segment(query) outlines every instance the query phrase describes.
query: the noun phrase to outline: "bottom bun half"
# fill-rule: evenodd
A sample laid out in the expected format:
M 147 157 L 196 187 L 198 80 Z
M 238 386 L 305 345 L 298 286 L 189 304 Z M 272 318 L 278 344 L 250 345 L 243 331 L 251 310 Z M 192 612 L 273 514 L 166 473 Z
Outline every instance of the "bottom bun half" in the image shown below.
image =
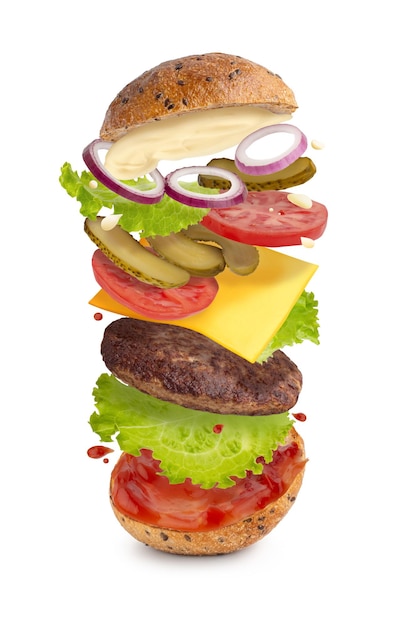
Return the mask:
M 178 555 L 210 556 L 230 553 L 238 551 L 255 543 L 270 533 L 285 516 L 295 502 L 303 481 L 304 467 L 296 476 L 291 485 L 283 495 L 263 508 L 237 522 L 211 530 L 201 531 L 183 531 L 160 527 L 142 522 L 127 515 L 117 509 L 110 493 L 110 502 L 115 516 L 126 531 L 138 541 L 157 550 Z M 304 441 L 293 428 L 286 442 L 296 442 L 305 457 Z

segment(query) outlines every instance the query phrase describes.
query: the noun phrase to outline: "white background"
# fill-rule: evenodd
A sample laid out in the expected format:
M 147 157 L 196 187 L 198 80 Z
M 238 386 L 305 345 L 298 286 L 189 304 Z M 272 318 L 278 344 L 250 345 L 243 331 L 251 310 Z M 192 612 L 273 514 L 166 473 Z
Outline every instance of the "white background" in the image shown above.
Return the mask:
M 1 341 L 2 371 L 1 515 L 2 623 L 43 625 L 140 623 L 225 624 L 284 623 L 293 625 L 416 624 L 415 421 L 416 327 L 414 303 L 416 267 L 415 254 L 416 170 L 415 23 L 409 2 L 328 2 L 260 3 L 192 2 L 152 4 L 125 1 L 92 3 L 73 0 L 68 3 L 17 3 L 2 12 L 1 142 L 2 306 Z M 329 228 L 313 249 L 299 253 L 321 266 L 310 286 L 320 301 L 321 347 L 303 345 L 289 352 L 304 373 L 304 388 L 298 406 L 309 418 L 300 428 L 310 459 L 304 485 L 295 507 L 271 535 L 250 549 L 234 555 L 210 558 L 182 558 L 155 552 L 135 542 L 121 529 L 108 506 L 107 491 L 111 466 L 87 458 L 86 449 L 97 442 L 87 424 L 92 408 L 91 389 L 103 368 L 98 350 L 105 323 L 94 322 L 87 301 L 97 289 L 90 272 L 91 244 L 84 235 L 76 201 L 69 198 L 58 183 L 60 167 L 65 161 L 82 170 L 81 149 L 97 135 L 107 106 L 122 86 L 150 67 L 173 57 L 211 51 L 232 52 L 259 62 L 279 73 L 295 92 L 300 107 L 293 120 L 309 137 L 324 140 L 326 149 L 313 155 L 319 171 L 306 192 L 329 207 Z

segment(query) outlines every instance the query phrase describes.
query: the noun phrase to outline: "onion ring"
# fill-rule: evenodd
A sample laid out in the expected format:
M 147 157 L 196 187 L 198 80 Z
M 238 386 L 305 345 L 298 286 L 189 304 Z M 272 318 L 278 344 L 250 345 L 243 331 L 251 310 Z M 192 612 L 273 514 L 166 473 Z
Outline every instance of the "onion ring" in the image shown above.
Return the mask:
M 246 174 L 257 175 L 263 175 L 277 172 L 293 163 L 299 157 L 304 153 L 307 147 L 307 138 L 298 128 L 292 125 L 283 123 L 264 127 L 255 131 L 242 140 L 236 149 L 235 158 L 236 167 L 242 172 Z M 283 132 L 293 135 L 293 142 L 291 146 L 279 155 L 275 157 L 263 159 L 253 159 L 247 155 L 248 148 L 256 141 L 269 134 Z
M 175 200 L 184 204 L 198 208 L 227 208 L 240 203 L 247 197 L 247 188 L 237 175 L 224 169 L 210 166 L 191 166 L 178 169 L 168 174 L 165 180 L 166 184 L 165 193 Z M 191 175 L 204 175 L 218 177 L 228 180 L 231 184 L 229 189 L 218 194 L 211 194 L 189 191 L 180 186 L 178 180 L 183 176 Z
M 156 169 L 150 172 L 149 175 L 155 183 L 155 187 L 147 191 L 137 189 L 123 183 L 111 175 L 104 166 L 98 154 L 99 150 L 107 150 L 114 144 L 97 139 L 89 144 L 83 151 L 83 160 L 96 179 L 112 191 L 129 200 L 137 203 L 146 204 L 153 204 L 159 202 L 165 194 L 165 180 L 161 173 Z

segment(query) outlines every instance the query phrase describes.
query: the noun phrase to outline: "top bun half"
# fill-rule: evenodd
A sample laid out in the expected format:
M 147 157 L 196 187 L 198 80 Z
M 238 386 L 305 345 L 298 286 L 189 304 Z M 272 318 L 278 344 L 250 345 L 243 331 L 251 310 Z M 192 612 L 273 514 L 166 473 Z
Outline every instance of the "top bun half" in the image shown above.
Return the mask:
M 206 54 L 188 56 L 165 62 L 145 72 L 123 88 L 109 106 L 100 133 L 101 140 L 115 142 L 131 130 L 149 122 L 185 114 L 190 112 L 237 106 L 256 106 L 265 108 L 277 114 L 291 114 L 298 108 L 293 92 L 278 75 L 264 67 L 238 56 L 222 53 L 208 53 Z

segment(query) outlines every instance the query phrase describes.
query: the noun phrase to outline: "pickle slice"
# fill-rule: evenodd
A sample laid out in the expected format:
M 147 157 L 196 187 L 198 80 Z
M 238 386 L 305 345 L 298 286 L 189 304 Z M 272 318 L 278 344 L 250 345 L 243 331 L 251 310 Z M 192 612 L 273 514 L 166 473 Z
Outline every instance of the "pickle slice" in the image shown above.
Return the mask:
M 84 223 L 84 230 L 91 239 L 113 263 L 129 274 L 135 277 L 142 282 L 162 288 L 168 288 L 179 287 L 189 282 L 190 274 L 183 269 L 160 258 L 147 249 L 131 235 L 119 226 L 107 231 L 101 228 L 101 216 L 94 220 L 86 219 Z
M 167 261 L 181 267 L 187 271 L 192 275 L 199 276 L 214 276 L 224 270 L 225 262 L 221 249 L 216 246 L 207 245 L 196 241 L 182 233 L 173 233 L 167 236 L 161 236 L 159 235 L 147 238 L 148 242 L 155 251 Z
M 208 165 L 222 168 L 237 174 L 244 183 L 249 191 L 274 190 L 280 190 L 303 184 L 312 178 L 316 172 L 316 168 L 312 160 L 308 157 L 299 157 L 295 162 L 283 169 L 277 172 L 260 176 L 247 175 L 239 171 L 233 160 L 225 158 L 216 158 L 211 160 Z M 202 186 L 208 188 L 227 189 L 228 183 L 226 180 L 209 176 L 200 175 L 197 182 Z
M 230 270 L 236 274 L 244 276 L 250 274 L 255 270 L 259 263 L 259 253 L 256 247 L 254 246 L 234 241 L 213 232 L 200 224 L 190 226 L 184 231 L 188 237 L 195 240 L 202 241 L 209 241 L 218 244 L 221 248 L 224 259 Z

